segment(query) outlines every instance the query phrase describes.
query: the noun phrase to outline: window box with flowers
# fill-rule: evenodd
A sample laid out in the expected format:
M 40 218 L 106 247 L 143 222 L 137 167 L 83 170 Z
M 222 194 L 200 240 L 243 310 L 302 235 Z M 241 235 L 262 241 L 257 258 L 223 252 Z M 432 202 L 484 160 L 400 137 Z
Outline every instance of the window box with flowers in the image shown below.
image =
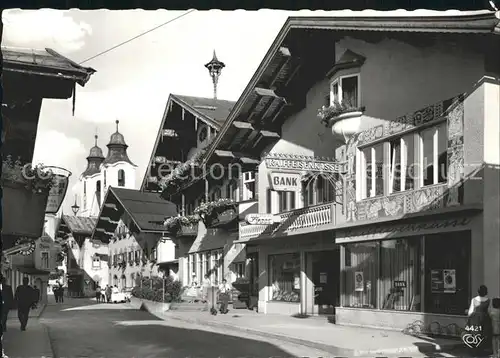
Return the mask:
M 200 219 L 200 215 L 186 215 L 188 216 L 183 216 L 171 217 L 165 220 L 164 225 L 169 232 L 173 234 L 177 234 L 182 227 L 189 227 L 193 226 L 198 223 Z
M 361 118 L 365 110 L 365 107 L 358 106 L 354 101 L 347 99 L 342 100 L 333 100 L 329 107 L 324 106 L 318 110 L 318 116 L 323 124 L 327 127 L 331 128 L 333 136 L 340 136 L 346 143 L 350 137 L 359 131 L 361 123 Z
M 13 161 L 10 155 L 6 159 L 2 164 L 2 172 L 1 183 L 3 190 L 3 206 L 10 209 L 3 211 L 3 221 L 2 234 L 9 235 L 36 237 L 41 236 L 44 224 L 44 218 L 49 192 L 53 184 L 54 177 L 53 173 L 42 165 L 33 166 L 29 165 L 23 165 L 19 160 Z M 23 217 L 23 221 L 18 219 Z
M 195 214 L 199 216 L 204 223 L 206 227 L 214 227 L 229 226 L 232 224 L 237 222 L 238 217 L 237 204 L 233 200 L 227 199 L 219 199 L 219 200 L 202 204 L 194 210 Z

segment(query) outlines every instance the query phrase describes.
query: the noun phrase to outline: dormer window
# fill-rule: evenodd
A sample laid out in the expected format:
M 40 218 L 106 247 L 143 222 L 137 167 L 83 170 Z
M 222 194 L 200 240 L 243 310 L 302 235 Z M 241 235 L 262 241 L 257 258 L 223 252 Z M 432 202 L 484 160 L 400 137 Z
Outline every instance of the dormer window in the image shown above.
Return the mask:
M 359 74 L 340 76 L 334 78 L 333 82 L 331 83 L 330 98 L 330 106 L 335 102 L 341 103 L 346 102 L 353 107 L 360 107 L 360 97 L 359 93 L 360 87 L 360 77 Z

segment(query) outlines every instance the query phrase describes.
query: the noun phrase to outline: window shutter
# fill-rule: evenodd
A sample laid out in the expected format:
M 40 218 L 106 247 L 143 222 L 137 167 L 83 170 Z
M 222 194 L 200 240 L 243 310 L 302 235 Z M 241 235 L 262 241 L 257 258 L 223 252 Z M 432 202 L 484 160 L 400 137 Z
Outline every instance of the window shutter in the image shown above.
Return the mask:
M 255 179 L 255 187 L 254 200 L 258 200 L 258 171 L 255 171 L 255 175 L 254 173 Z
M 241 169 L 239 172 L 239 201 L 243 201 L 243 195 L 245 188 L 243 181 L 243 172 Z

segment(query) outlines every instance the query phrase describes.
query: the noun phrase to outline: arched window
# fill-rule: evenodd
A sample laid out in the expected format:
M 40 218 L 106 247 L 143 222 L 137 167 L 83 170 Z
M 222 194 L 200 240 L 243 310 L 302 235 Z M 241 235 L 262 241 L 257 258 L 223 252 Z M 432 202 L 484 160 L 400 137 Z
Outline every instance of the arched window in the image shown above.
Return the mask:
M 86 202 L 87 204 L 86 198 L 87 200 L 86 193 L 86 182 L 84 179 L 83 186 L 83 210 L 86 210 Z
M 104 174 L 102 175 L 104 175 L 103 182 L 104 188 L 106 188 L 106 170 L 104 170 Z
M 130 275 L 130 279 L 131 285 L 132 287 L 136 286 L 135 275 L 135 273 L 131 273 Z
M 96 196 L 98 203 L 99 207 L 101 204 L 101 182 L 99 179 L 96 183 Z
M 304 206 L 309 206 L 324 203 L 331 202 L 335 200 L 335 188 L 330 178 L 324 176 L 320 174 L 320 175 L 311 177 L 310 179 L 305 182 L 304 187 L 303 196 L 304 202 Z
M 125 186 L 125 171 L 122 169 L 121 168 L 118 172 L 118 186 L 121 187 Z
M 121 288 L 123 289 L 127 287 L 127 282 L 126 277 L 123 273 L 122 275 L 121 278 Z
M 227 183 L 226 188 L 226 198 L 234 201 L 238 201 L 239 198 L 238 197 L 239 192 L 238 189 L 238 181 L 234 179 L 232 179 Z

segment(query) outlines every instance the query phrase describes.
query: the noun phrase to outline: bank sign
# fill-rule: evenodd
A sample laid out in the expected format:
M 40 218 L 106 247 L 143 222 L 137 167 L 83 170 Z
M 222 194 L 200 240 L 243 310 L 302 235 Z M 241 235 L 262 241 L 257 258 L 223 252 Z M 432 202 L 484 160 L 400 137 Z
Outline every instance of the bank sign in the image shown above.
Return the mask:
M 270 179 L 273 191 L 301 191 L 301 175 L 298 173 L 291 173 L 275 172 L 271 172 L 270 175 Z

